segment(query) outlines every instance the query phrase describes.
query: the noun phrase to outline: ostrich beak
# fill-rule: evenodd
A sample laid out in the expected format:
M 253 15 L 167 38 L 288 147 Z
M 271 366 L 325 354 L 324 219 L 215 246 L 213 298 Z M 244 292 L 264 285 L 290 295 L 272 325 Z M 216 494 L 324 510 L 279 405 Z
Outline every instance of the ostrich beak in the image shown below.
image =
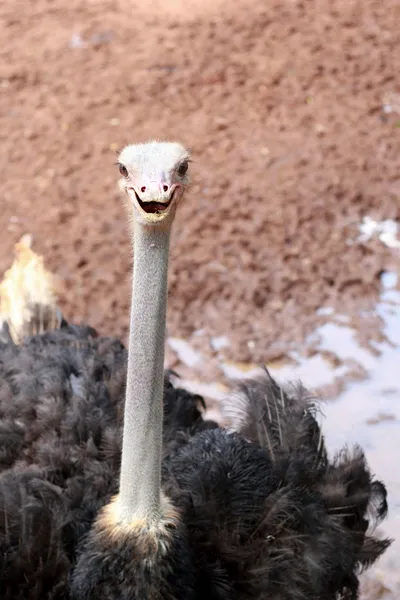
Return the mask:
M 149 182 L 142 186 L 128 186 L 127 192 L 135 208 L 145 222 L 154 223 L 163 221 L 171 212 L 176 205 L 177 201 L 182 194 L 182 187 L 178 184 L 169 185 L 165 183 L 157 182 Z

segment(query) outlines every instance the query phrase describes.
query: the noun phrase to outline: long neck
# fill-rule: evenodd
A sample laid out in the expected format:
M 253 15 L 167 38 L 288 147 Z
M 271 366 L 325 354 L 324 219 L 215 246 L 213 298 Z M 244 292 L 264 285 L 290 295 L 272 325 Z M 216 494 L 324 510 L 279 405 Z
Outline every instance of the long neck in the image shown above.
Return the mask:
M 119 500 L 124 520 L 142 519 L 153 521 L 159 517 L 160 505 L 162 439 L 163 413 L 164 359 L 167 295 L 167 279 L 170 231 L 170 227 L 162 228 L 146 226 L 134 222 L 134 255 L 133 282 L 126 395 Z

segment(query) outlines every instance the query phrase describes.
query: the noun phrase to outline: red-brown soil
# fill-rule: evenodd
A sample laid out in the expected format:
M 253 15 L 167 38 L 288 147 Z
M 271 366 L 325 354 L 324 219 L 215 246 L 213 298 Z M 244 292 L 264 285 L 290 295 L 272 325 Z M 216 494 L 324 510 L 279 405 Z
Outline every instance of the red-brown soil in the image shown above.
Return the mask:
M 350 245 L 363 215 L 400 219 L 400 115 L 398 110 L 400 5 L 397 0 L 320 0 L 316 2 L 248 0 L 150 3 L 146 8 L 135 2 L 38 0 L 28 4 L 15 0 L 4 0 L 1 5 L 0 118 L 1 231 L 0 273 L 11 263 L 13 242 L 26 230 L 34 234 L 34 247 L 60 279 L 62 306 L 69 319 L 89 322 L 103 333 L 126 334 L 128 324 L 130 251 L 126 218 L 116 187 L 115 150 L 126 143 L 153 138 L 176 138 L 193 149 L 193 188 L 177 222 L 171 267 L 169 334 L 184 337 L 203 327 L 208 335 L 229 335 L 231 346 L 226 352 L 231 359 L 260 361 L 281 355 L 289 342 L 298 343 L 315 322 L 315 310 L 326 302 L 342 306 L 356 298 L 369 299 L 379 287 L 379 276 L 390 254 L 380 242 Z M 392 114 L 383 113 L 386 95 L 395 99 Z

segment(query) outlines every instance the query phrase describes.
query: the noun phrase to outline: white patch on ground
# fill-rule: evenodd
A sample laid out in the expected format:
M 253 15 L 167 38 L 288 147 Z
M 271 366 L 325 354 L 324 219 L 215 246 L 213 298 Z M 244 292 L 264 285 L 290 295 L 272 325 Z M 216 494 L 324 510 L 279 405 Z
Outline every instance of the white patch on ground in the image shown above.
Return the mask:
M 210 339 L 210 344 L 213 349 L 213 350 L 218 351 L 229 347 L 230 346 L 230 342 L 228 337 L 226 336 L 215 336 Z
M 182 339 L 172 337 L 168 337 L 167 342 L 170 347 L 177 355 L 180 361 L 185 365 L 189 367 L 193 367 L 197 365 L 202 361 L 202 357 L 201 353 L 193 349 L 190 344 L 186 341 Z
M 389 219 L 381 221 L 376 221 L 366 215 L 359 227 L 360 234 L 356 241 L 359 242 L 366 242 L 375 237 L 379 239 L 384 245 L 390 248 L 400 249 L 399 229 L 399 225 L 396 221 Z

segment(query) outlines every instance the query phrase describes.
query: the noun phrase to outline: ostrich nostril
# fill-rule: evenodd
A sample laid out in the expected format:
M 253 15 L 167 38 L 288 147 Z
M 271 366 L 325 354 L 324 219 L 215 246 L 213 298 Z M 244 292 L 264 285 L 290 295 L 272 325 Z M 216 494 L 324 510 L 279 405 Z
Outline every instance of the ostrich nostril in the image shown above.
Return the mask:
M 163 187 L 163 191 L 166 192 L 168 191 L 168 185 L 164 185 Z
M 146 186 L 142 186 L 141 188 L 141 192 L 144 193 L 146 190 Z

